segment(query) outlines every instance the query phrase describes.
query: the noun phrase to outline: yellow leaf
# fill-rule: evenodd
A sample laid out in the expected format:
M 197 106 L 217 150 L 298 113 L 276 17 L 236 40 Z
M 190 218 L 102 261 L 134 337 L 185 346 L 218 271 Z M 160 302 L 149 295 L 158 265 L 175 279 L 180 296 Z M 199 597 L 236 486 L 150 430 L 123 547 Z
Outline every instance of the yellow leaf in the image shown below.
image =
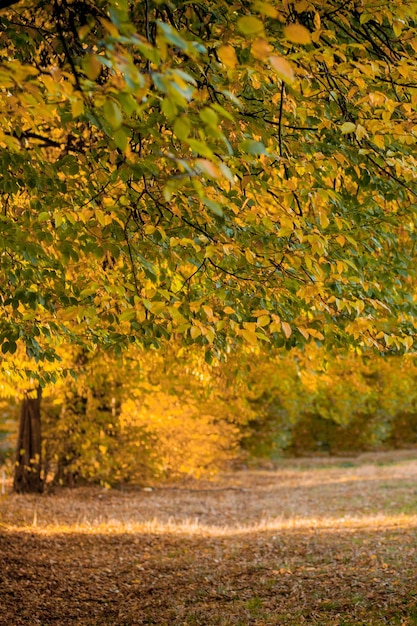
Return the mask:
M 65 221 L 63 215 L 58 211 L 54 211 L 53 217 L 55 224 L 56 227 L 58 227 Z
M 257 323 L 258 325 L 262 327 L 263 327 L 267 326 L 270 322 L 271 321 L 269 316 L 267 315 L 263 315 L 259 317 L 258 316 Z
M 403 343 L 406 347 L 407 351 L 408 350 L 412 347 L 413 343 L 413 341 L 412 337 L 408 336 L 404 338 L 403 339 Z
M 306 11 L 309 7 L 307 0 L 301 0 L 301 1 L 296 3 L 294 6 L 294 8 L 297 13 L 301 13 Z
M 355 133 L 358 140 L 360 140 L 365 137 L 367 136 L 367 132 L 365 128 L 361 125 L 359 123 L 356 127 L 356 129 Z
M 85 72 L 87 76 L 90 80 L 95 81 L 98 77 L 103 67 L 103 66 L 97 57 L 97 55 L 92 54 L 84 57 L 82 64 Z
M 319 331 L 313 328 L 309 328 L 307 329 L 306 329 L 311 336 L 320 340 L 323 340 L 324 338 L 323 334 Z
M 362 313 L 365 307 L 365 303 L 363 301 L 359 300 L 357 302 L 356 300 L 355 307 L 358 315 L 360 315 Z
M 215 337 L 215 332 L 213 328 L 209 327 L 203 330 L 203 333 L 204 335 L 211 344 L 214 341 Z
M 146 312 L 144 308 L 141 309 L 137 311 L 137 320 L 139 323 L 143 323 L 145 321 L 146 317 Z
M 319 210 L 319 215 L 320 223 L 323 229 L 327 228 L 328 227 L 330 223 L 329 219 L 327 215 L 323 210 Z
M 281 324 L 282 329 L 287 339 L 292 335 L 292 330 L 290 325 L 286 322 L 282 321 Z
M 277 322 L 272 322 L 270 325 L 269 330 L 271 333 L 278 332 L 281 330 L 280 324 Z
M 272 67 L 278 75 L 284 82 L 291 83 L 293 82 L 295 77 L 294 72 L 292 67 L 288 61 L 282 57 L 276 56 L 274 55 L 269 57 L 269 60 Z
M 261 38 L 257 38 L 252 44 L 251 48 L 251 52 L 254 57 L 261 60 L 267 59 L 272 50 L 271 47 L 265 39 Z
M 237 64 L 237 59 L 236 55 L 235 50 L 232 46 L 228 45 L 221 45 L 217 50 L 217 54 L 220 60 L 225 66 L 234 69 Z
M 100 17 L 98 18 L 104 28 L 107 30 L 111 37 L 115 37 L 116 39 L 119 35 L 119 32 L 115 25 L 110 21 L 104 18 Z
M 249 330 L 243 329 L 240 332 L 241 336 L 250 344 L 252 345 L 256 345 L 257 343 L 257 336 L 255 332 Z
M 159 315 L 165 311 L 167 307 L 166 308 L 166 303 L 162 301 L 154 301 L 150 302 L 147 308 L 155 315 Z
M 302 25 L 297 23 L 298 24 L 291 24 L 287 25 L 284 29 L 284 37 L 292 43 L 305 45 L 311 43 L 311 35 L 307 28 Z
M 253 263 L 255 257 L 252 251 L 247 248 L 246 250 L 245 248 L 245 255 L 246 259 L 249 263 Z
M 191 338 L 194 339 L 201 335 L 201 329 L 196 326 L 191 326 L 190 331 Z
M 382 149 L 385 147 L 385 140 L 383 135 L 374 135 L 372 138 L 373 143 L 378 147 Z
M 353 132 L 356 130 L 356 126 L 354 123 L 350 122 L 345 122 L 345 123 L 341 125 L 340 129 L 342 134 L 348 134 Z
M 82 99 L 81 98 L 77 98 L 71 101 L 71 110 L 73 117 L 77 117 L 83 114 L 84 112 L 84 103 Z
M 255 2 L 254 5 L 254 9 L 256 10 L 262 15 L 274 18 L 278 18 L 278 10 L 271 4 L 267 2 Z
M 226 306 L 224 309 L 224 313 L 229 314 L 227 315 L 231 315 L 235 313 L 234 309 L 229 306 Z
M 307 329 L 301 327 L 297 327 L 297 330 L 301 333 L 303 337 L 307 340 L 309 339 L 309 334 Z
M 212 308 L 211 307 L 207 305 L 203 305 L 202 308 L 206 315 L 209 321 L 210 319 L 210 322 L 213 318 L 214 317 Z
M 403 30 L 403 27 L 402 20 L 395 20 L 393 23 L 393 30 L 396 37 L 400 37 Z
M 261 332 L 256 332 L 256 336 L 258 339 L 268 343 L 272 343 L 271 342 L 268 336 Z
M 387 335 L 385 333 L 384 338 L 385 342 L 387 347 L 389 347 L 395 342 L 395 338 L 393 336 Z

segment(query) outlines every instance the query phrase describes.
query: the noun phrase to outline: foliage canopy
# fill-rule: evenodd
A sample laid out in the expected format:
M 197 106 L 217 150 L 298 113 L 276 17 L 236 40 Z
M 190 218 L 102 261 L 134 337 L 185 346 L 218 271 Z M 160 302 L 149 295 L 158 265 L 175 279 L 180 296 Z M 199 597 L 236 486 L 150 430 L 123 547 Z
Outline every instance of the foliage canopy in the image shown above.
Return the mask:
M 213 351 L 224 351 L 230 342 L 269 343 L 291 346 L 312 339 L 338 345 L 353 342 L 385 351 L 410 350 L 415 332 L 414 262 L 416 193 L 417 71 L 416 7 L 413 1 L 397 0 L 385 4 L 375 0 L 274 2 L 160 2 L 64 0 L 0 1 L 1 182 L 0 342 L 3 354 L 14 353 L 21 343 L 31 358 L 54 360 L 59 340 L 121 348 L 133 340 L 148 348 L 172 336 L 202 345 L 209 361 Z

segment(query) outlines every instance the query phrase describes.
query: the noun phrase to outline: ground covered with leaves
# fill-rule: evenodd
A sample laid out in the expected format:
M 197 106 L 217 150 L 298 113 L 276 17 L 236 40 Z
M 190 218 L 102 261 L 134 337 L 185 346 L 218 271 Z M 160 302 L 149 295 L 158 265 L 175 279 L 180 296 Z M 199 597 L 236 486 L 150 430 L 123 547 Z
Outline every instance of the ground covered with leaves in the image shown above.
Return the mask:
M 0 497 L 0 625 L 142 625 L 149 624 L 218 626 L 271 625 L 417 625 L 417 451 L 372 455 L 363 455 L 355 459 L 285 461 L 274 469 L 244 470 L 220 476 L 212 481 L 139 489 L 104 490 L 98 487 L 67 489 L 40 496 L 19 496 L 7 493 Z

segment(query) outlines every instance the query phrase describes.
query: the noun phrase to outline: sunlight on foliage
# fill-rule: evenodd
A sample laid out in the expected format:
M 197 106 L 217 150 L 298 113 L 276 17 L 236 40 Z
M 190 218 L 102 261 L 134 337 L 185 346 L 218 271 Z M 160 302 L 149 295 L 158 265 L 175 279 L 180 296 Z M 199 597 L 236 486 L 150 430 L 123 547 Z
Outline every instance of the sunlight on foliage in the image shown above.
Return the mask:
M 213 1 L 202 4 L 109 1 L 75 3 L 57 0 L 52 7 L 36 0 L 8 0 L 0 15 L 2 129 L 0 133 L 2 213 L 1 307 L 0 344 L 7 358 L 22 349 L 34 360 L 54 361 L 61 342 L 123 350 L 132 342 L 145 347 L 160 347 L 169 336 L 200 347 L 209 360 L 242 343 L 292 347 L 317 340 L 338 348 L 349 343 L 386 352 L 406 352 L 413 347 L 415 331 L 415 227 L 416 43 L 415 13 L 409 2 L 339 4 L 331 0 L 278 4 Z
M 236 425 L 228 423 L 224 416 L 220 421 L 218 417 L 204 413 L 204 408 L 195 401 L 192 403 L 179 397 L 173 397 L 156 388 L 147 395 L 136 400 L 128 400 L 122 404 L 120 419 L 122 432 L 127 432 L 131 438 L 133 433 L 138 430 L 144 438 L 151 442 L 150 457 L 154 459 L 156 477 L 175 477 L 183 475 L 197 477 L 212 473 L 224 465 L 225 461 L 233 459 L 236 454 L 239 431 Z

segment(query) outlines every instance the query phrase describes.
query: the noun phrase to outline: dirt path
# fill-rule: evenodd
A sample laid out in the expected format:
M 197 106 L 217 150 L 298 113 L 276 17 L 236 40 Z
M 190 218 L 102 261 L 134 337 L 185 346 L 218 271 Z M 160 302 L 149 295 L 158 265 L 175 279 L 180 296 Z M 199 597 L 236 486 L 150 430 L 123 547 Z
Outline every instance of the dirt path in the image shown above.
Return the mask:
M 9 495 L 0 497 L 0 624 L 5 626 L 34 625 L 202 625 L 302 625 L 417 625 L 417 455 L 409 453 L 367 456 L 330 466 L 321 462 L 284 463 L 275 471 L 244 471 L 222 476 L 215 481 L 150 490 L 104 490 L 97 488 L 83 488 L 36 497 Z

